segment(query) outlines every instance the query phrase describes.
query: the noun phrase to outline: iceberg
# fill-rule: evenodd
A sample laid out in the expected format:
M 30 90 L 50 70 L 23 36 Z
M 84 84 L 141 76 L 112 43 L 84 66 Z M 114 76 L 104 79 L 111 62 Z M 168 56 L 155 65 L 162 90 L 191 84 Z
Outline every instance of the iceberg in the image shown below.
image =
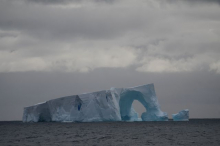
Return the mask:
M 174 121 L 189 121 L 189 110 L 187 109 L 185 109 L 176 114 L 172 114 L 173 120 Z
M 82 94 L 78 95 L 68 96 L 50 100 L 48 101 L 24 108 L 23 115 L 23 122 L 48 122 L 52 121 L 59 122 L 88 122 L 111 121 L 168 121 L 168 117 L 167 113 L 161 111 L 155 91 L 154 84 L 149 84 L 140 86 L 128 88 L 113 88 L 106 90 L 95 92 Z M 137 100 L 142 103 L 146 110 L 141 116 L 141 118 L 138 118 L 138 114 L 132 106 L 133 100 Z

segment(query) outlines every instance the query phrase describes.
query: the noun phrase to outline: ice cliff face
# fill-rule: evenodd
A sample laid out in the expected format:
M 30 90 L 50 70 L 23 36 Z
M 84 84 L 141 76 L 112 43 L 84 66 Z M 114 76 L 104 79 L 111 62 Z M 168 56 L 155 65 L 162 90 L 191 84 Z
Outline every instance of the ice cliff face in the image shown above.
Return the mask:
M 106 121 L 141 121 L 139 120 L 148 121 L 167 121 L 168 119 L 167 114 L 161 111 L 155 92 L 153 83 L 146 85 L 130 88 L 112 88 L 109 90 L 100 91 L 96 92 L 78 95 L 63 97 L 55 99 L 42 103 L 28 107 L 24 108 L 23 118 L 23 122 L 39 122 L 43 121 L 72 122 L 83 122 Z M 141 120 L 138 116 L 138 113 L 133 109 L 132 104 L 135 99 L 142 103 L 146 110 L 141 116 Z

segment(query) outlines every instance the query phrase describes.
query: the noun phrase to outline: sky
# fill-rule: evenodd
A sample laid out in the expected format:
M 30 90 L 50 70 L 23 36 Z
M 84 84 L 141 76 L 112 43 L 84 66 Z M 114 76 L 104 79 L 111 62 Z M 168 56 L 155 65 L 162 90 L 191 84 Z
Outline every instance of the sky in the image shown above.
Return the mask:
M 55 98 L 108 89 L 112 87 L 129 87 L 146 84 L 154 83 L 157 96 L 162 110 L 168 113 L 169 117 L 183 109 L 189 108 L 191 118 L 220 118 L 220 12 L 220 0 L 96 0 L 0 0 L 0 121 L 11 120 L 21 120 L 24 107 Z M 141 115 L 145 108 L 136 100 L 133 104 L 136 111 Z

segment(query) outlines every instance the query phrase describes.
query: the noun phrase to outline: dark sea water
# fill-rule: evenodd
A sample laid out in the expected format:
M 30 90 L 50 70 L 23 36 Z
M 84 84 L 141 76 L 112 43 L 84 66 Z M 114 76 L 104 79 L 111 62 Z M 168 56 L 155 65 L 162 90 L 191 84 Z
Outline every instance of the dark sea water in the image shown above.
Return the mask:
M 154 145 L 185 145 L 189 146 L 194 145 L 202 146 L 200 145 L 209 146 L 220 146 L 220 119 L 192 119 L 187 122 L 176 122 L 172 121 L 164 122 L 106 122 L 84 123 L 59 123 L 55 122 L 45 123 L 23 123 L 20 121 L 16 121 L 0 122 L 0 146 L 11 145 L 23 145 L 21 146 L 30 145 L 49 145 L 54 146 L 58 145 L 73 146 L 97 146 L 95 145 L 106 146 L 110 145 L 119 146 L 125 146 L 129 145 L 131 146 Z

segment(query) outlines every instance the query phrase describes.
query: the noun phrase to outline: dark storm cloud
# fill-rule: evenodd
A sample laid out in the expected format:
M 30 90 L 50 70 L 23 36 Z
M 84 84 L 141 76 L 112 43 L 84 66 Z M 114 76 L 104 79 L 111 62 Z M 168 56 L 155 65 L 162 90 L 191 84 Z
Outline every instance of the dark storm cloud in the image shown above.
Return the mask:
M 22 31 L 30 35 L 35 36 L 44 37 L 44 39 L 49 39 L 54 38 L 65 39 L 77 37 L 85 37 L 95 38 L 116 37 L 125 31 L 132 30 L 143 25 L 141 20 L 137 13 L 130 16 L 125 13 L 121 13 L 116 16 L 109 8 L 105 10 L 101 9 L 94 10 L 93 8 L 89 8 L 85 9 L 84 8 L 68 9 L 66 10 L 53 8 L 43 7 L 36 7 L 21 5 L 14 6 L 12 5 L 8 5 L 12 8 L 9 9 L 5 6 L 9 4 L 5 1 L 5 5 L 0 6 L 0 17 L 1 19 L 0 24 L 0 28 L 4 30 L 15 30 Z M 30 13 L 25 13 L 28 11 Z
M 15 38 L 15 37 L 19 36 L 17 34 L 8 32 L 1 32 L 0 34 L 0 38 L 11 37 Z
M 220 4 L 220 0 L 166 0 L 164 1 L 172 3 L 185 2 L 191 4 Z
M 28 2 L 38 3 L 43 4 L 68 4 L 72 2 L 77 2 L 77 3 L 81 1 L 82 0 L 25 0 Z
M 111 4 L 115 2 L 115 0 L 93 0 L 96 2 L 103 2 Z
M 26 0 L 26 2 L 31 3 L 36 3 L 41 4 L 52 5 L 50 4 L 54 5 L 55 3 L 55 5 L 58 4 L 67 5 L 65 4 L 77 3 L 86 2 L 86 0 Z M 114 2 L 116 0 L 92 0 L 89 2 L 95 2 L 100 3 L 104 2 L 105 3 L 109 3 L 109 4 Z
M 120 1 L 116 4 L 108 5 L 93 5 L 86 3 L 82 3 L 79 5 L 67 5 L 60 7 L 51 7 L 47 5 L 39 5 L 35 6 L 16 1 L 2 1 L 0 7 L 0 35 L 11 33 L 17 34 L 16 39 L 5 38 L 0 40 L 1 50 L 20 50 L 10 54 L 3 52 L 4 56 L 12 56 L 14 63 L 9 63 L 11 60 L 4 60 L 4 66 L 1 70 L 10 71 L 23 71 L 16 66 L 27 66 L 22 70 L 44 70 L 50 68 L 65 71 L 76 71 L 78 70 L 89 71 L 99 67 L 124 67 L 133 65 L 137 66 L 137 71 L 147 72 L 151 71 L 156 72 L 169 72 L 192 71 L 204 68 L 219 71 L 219 62 L 217 57 L 219 53 L 219 22 L 220 18 L 218 14 L 219 8 L 214 5 L 190 8 L 189 6 L 183 4 L 179 6 L 172 5 L 165 9 L 159 5 L 158 1 L 146 1 L 146 3 L 129 1 Z M 106 62 L 100 61 L 92 61 L 95 56 L 105 56 Z M 125 53 L 132 58 L 124 59 L 120 57 L 120 53 Z M 26 62 L 37 62 L 39 67 L 33 68 L 33 65 Z M 89 55 L 82 52 L 86 49 Z M 115 58 L 115 62 L 111 63 L 112 58 Z M 105 54 L 106 49 L 110 52 Z M 209 51 L 212 54 L 206 55 Z M 124 51 L 114 51 L 120 49 Z M 152 68 L 156 65 L 157 69 Z M 44 1 L 49 3 L 51 1 Z

